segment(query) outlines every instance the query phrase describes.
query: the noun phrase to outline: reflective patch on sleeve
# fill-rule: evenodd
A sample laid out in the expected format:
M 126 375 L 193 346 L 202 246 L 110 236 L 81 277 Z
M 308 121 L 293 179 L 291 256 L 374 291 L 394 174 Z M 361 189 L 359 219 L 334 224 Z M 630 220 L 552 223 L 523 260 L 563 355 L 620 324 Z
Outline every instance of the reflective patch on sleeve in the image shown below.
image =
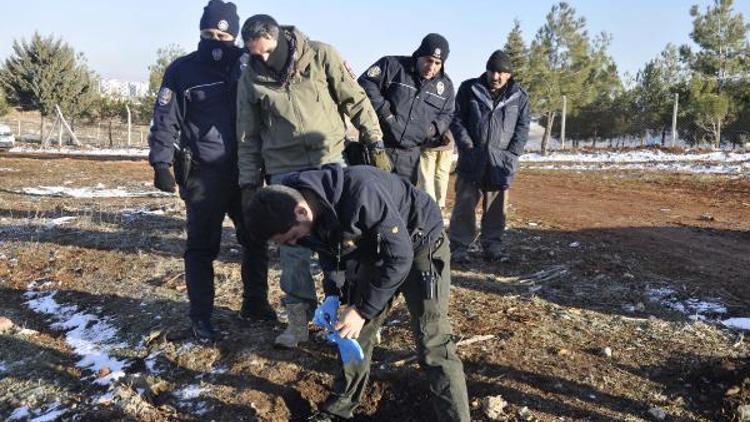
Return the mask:
M 168 105 L 171 101 L 173 97 L 173 91 L 166 87 L 162 87 L 158 95 L 158 103 L 160 106 L 164 106 Z
M 379 66 L 372 66 L 367 72 L 367 76 L 372 78 L 376 78 L 380 76 L 382 72 Z

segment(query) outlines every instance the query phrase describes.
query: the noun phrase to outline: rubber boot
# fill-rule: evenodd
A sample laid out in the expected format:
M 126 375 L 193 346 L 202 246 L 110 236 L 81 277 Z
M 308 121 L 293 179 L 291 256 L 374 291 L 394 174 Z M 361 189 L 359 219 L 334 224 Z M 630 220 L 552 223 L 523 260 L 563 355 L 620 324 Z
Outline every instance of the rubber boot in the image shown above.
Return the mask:
M 297 347 L 298 343 L 309 341 L 308 316 L 308 305 L 304 303 L 287 304 L 286 306 L 288 317 L 288 325 L 283 333 L 276 337 L 274 344 L 279 347 L 290 348 Z

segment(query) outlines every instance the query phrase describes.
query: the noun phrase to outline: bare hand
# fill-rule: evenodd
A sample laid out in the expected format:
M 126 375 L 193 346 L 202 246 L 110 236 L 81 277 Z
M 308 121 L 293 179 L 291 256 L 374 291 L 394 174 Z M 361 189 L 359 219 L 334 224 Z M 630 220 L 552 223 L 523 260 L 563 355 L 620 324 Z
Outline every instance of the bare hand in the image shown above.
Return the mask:
M 334 328 L 339 334 L 342 338 L 354 339 L 358 338 L 363 327 L 366 321 L 358 312 L 354 306 L 348 306 L 340 316 L 338 322 Z

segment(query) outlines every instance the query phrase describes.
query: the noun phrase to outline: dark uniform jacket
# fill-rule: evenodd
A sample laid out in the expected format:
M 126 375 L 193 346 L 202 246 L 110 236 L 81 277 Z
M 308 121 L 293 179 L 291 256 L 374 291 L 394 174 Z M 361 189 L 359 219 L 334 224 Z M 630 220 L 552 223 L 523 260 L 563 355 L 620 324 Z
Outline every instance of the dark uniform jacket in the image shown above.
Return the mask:
M 432 80 L 422 81 L 416 66 L 416 59 L 409 56 L 386 56 L 379 60 L 358 78 L 358 82 L 364 88 L 378 115 L 384 134 L 385 147 L 408 149 L 422 145 L 428 137 L 429 128 L 434 125 L 437 135 L 443 134 L 449 127 L 454 112 L 454 88 L 451 80 L 443 71 Z
M 199 166 L 219 167 L 236 173 L 237 148 L 235 122 L 236 94 L 237 81 L 240 75 L 239 60 L 243 50 L 234 47 L 226 49 L 220 63 L 208 54 L 197 51 L 177 59 L 167 67 L 156 103 L 149 138 L 150 154 L 149 163 L 156 168 L 167 168 L 173 163 L 175 144 L 187 146 L 192 152 L 195 163 Z
M 523 154 L 524 148 L 528 138 L 530 123 L 530 108 L 528 94 L 511 78 L 503 95 L 496 99 L 491 96 L 483 75 L 478 78 L 467 80 L 460 85 L 456 99 L 456 111 L 451 127 L 459 153 L 457 172 L 466 179 L 480 184 L 483 189 L 497 190 L 509 187 L 517 170 L 519 156 Z
M 300 243 L 319 252 L 321 266 L 326 274 L 326 295 L 339 294 L 335 286 L 342 283 L 343 274 L 340 270 L 344 261 L 364 257 L 380 266 L 380 276 L 364 287 L 362 298 L 355 305 L 364 318 L 371 319 L 383 310 L 405 280 L 412 266 L 414 251 L 438 239 L 443 232 L 443 220 L 438 206 L 429 196 L 398 176 L 385 173 L 373 166 L 354 166 L 346 168 L 336 165 L 328 165 L 321 169 L 291 174 L 282 183 L 296 189 L 312 191 L 319 199 L 325 211 L 316 217 L 313 232 Z

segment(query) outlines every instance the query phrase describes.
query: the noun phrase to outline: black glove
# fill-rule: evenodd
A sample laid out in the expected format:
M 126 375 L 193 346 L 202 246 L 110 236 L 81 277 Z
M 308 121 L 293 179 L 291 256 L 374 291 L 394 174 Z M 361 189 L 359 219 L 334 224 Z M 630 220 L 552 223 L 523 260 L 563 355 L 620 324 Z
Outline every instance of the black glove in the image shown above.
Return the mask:
M 175 179 L 172 174 L 168 168 L 155 168 L 154 182 L 154 186 L 158 189 L 162 191 L 171 193 L 175 192 Z
M 370 159 L 370 163 L 374 166 L 380 169 L 389 173 L 392 172 L 392 164 L 385 150 L 383 141 L 376 141 L 367 145 L 367 147 Z
M 427 129 L 427 138 L 431 140 L 432 139 L 437 137 L 438 135 L 438 130 L 434 122 L 430 123 Z

